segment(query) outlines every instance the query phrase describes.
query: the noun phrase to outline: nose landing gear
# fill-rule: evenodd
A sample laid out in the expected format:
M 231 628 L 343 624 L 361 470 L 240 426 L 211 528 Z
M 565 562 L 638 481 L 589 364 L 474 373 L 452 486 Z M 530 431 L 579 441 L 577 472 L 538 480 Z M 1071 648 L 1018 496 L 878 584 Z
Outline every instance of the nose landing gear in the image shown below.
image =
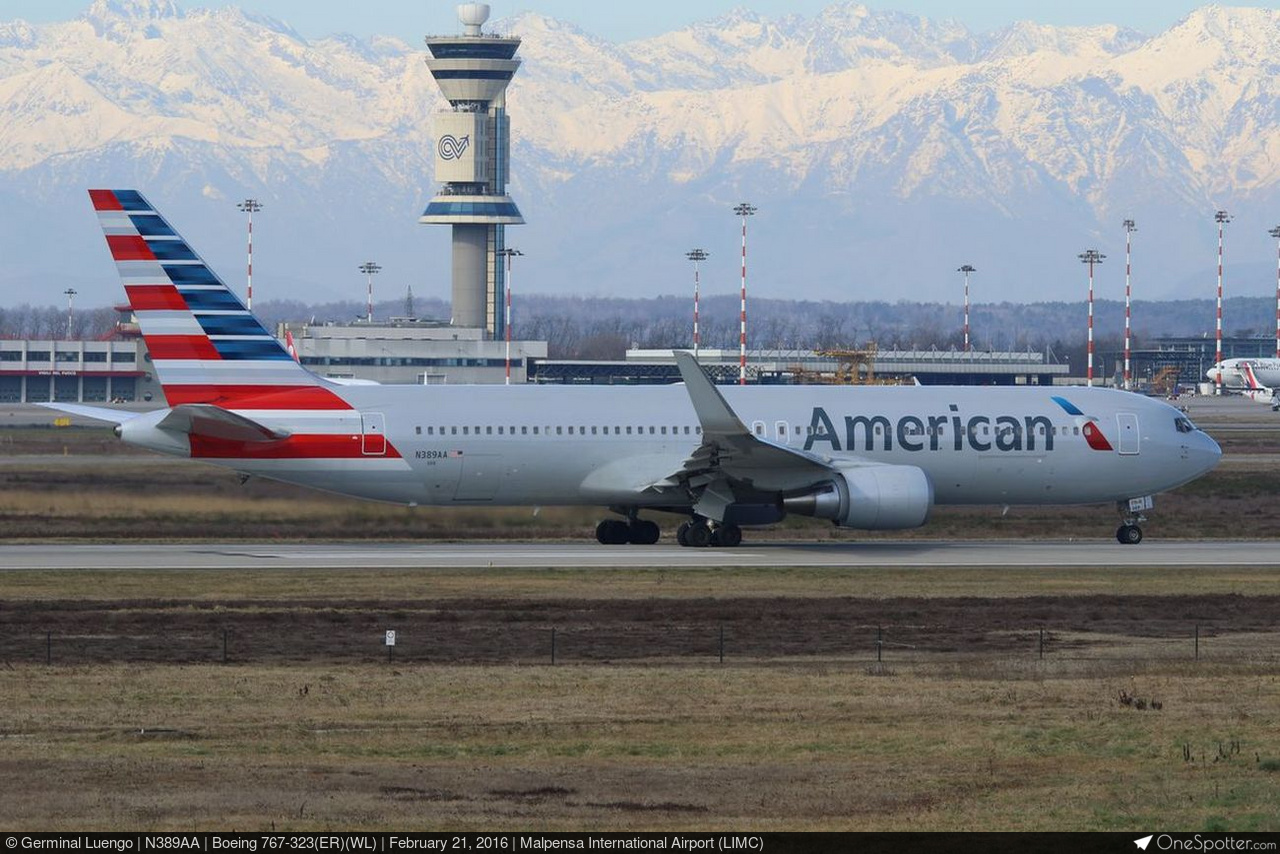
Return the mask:
M 1137 545 L 1143 540 L 1143 532 L 1137 523 L 1147 521 L 1142 512 L 1153 509 L 1154 505 L 1154 500 L 1152 496 L 1144 496 L 1124 501 L 1118 502 L 1118 506 L 1123 515 L 1122 523 L 1117 530 L 1116 537 L 1119 543 L 1127 545 Z

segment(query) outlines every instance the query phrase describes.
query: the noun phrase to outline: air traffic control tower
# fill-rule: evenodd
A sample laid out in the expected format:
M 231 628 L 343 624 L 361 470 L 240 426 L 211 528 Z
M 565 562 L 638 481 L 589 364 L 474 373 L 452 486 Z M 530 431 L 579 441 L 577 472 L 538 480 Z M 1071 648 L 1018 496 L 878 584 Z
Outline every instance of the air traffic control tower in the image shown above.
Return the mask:
M 456 7 L 464 34 L 452 37 L 429 36 L 425 40 L 431 56 L 425 61 L 451 108 L 435 114 L 435 180 L 443 185 L 418 220 L 426 224 L 452 225 L 452 325 L 485 329 L 491 338 L 500 338 L 505 324 L 503 255 L 505 226 L 523 224 L 523 218 L 507 191 L 509 155 L 509 122 L 505 108 L 505 91 L 521 61 L 514 58 L 521 39 L 483 34 L 482 27 L 489 17 L 488 4 L 466 3 Z

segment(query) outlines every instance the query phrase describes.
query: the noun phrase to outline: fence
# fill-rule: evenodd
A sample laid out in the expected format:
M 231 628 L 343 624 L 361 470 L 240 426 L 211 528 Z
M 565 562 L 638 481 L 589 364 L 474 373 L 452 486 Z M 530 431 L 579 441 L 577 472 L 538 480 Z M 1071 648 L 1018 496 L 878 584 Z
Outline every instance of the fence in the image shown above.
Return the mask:
M 225 625 L 202 630 L 113 631 L 109 625 L 70 627 L 38 633 L 0 629 L 0 663 L 67 665 L 121 663 L 215 664 L 332 663 L 498 664 L 555 665 L 590 663 L 721 664 L 841 661 L 882 665 L 973 661 L 1078 662 L 1099 661 L 1150 662 L 1243 662 L 1266 665 L 1280 664 L 1280 635 L 1232 626 L 1190 624 L 1181 632 L 1157 636 L 1099 634 L 1076 630 L 986 627 L 966 633 L 963 628 L 902 625 L 796 626 L 785 632 L 764 630 L 749 624 L 646 624 L 621 627 L 522 625 L 458 625 L 399 621 L 381 627 L 331 626 L 324 632 L 313 626 Z M 395 631 L 394 646 L 388 644 L 387 631 Z

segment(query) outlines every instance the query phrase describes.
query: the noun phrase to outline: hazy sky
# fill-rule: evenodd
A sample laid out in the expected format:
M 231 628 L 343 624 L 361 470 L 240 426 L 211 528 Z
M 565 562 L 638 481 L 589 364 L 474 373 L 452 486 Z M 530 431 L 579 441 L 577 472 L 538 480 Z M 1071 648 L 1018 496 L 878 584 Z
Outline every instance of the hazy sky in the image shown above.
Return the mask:
M 828 0 L 648 0 L 620 4 L 611 0 L 515 0 L 508 2 L 490 2 L 494 19 L 529 10 L 569 21 L 596 35 L 619 41 L 650 36 L 721 15 L 736 7 L 745 7 L 771 18 L 794 12 L 808 17 L 833 4 Z M 364 3 L 335 0 L 177 0 L 181 9 L 233 6 L 283 19 L 308 38 L 338 33 L 395 35 L 414 44 L 426 33 L 451 34 L 458 30 L 453 2 L 446 0 L 374 0 Z M 1077 0 L 1047 4 L 1030 4 L 1022 0 L 882 0 L 867 4 L 873 8 L 903 10 L 933 18 L 956 18 L 975 30 L 992 29 L 1023 18 L 1058 25 L 1116 23 L 1154 35 L 1205 3 L 1180 0 Z M 20 18 L 35 23 L 73 18 L 87 8 L 91 0 L 0 0 L 0 20 Z M 1240 2 L 1225 5 L 1271 7 L 1273 2 Z

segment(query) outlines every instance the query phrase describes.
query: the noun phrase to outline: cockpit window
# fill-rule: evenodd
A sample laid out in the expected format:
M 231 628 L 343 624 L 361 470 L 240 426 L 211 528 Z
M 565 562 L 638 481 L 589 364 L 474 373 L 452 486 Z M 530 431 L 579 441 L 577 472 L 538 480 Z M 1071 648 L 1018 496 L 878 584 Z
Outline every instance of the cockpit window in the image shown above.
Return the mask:
M 1179 416 L 1180 417 L 1175 418 L 1175 426 L 1178 432 L 1183 433 L 1190 433 L 1195 431 L 1196 429 L 1192 423 L 1188 418 Z

